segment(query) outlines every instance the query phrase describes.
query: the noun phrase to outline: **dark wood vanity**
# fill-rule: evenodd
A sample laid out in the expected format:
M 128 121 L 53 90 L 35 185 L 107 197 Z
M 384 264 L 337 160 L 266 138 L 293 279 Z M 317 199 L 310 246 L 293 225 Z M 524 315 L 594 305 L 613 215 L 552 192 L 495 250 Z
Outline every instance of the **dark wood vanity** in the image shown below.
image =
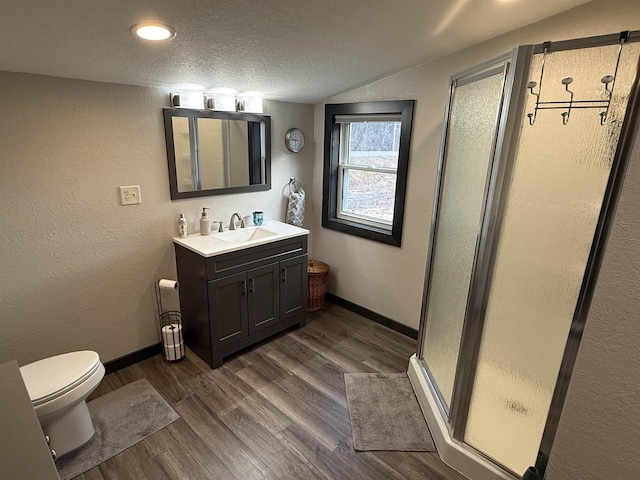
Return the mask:
M 185 343 L 213 368 L 221 367 L 223 358 L 294 325 L 304 326 L 306 322 L 307 284 L 307 235 L 302 235 L 231 252 L 206 257 L 176 243 L 175 248 Z

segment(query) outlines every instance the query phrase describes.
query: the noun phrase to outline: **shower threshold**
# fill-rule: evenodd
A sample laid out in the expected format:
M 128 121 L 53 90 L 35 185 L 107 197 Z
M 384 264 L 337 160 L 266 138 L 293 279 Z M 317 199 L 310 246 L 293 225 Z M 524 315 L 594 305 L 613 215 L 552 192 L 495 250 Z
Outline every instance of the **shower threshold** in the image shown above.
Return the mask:
M 434 388 L 429 379 L 418 357 L 414 354 L 410 360 L 407 373 L 433 438 L 442 461 L 472 480 L 515 480 L 516 478 L 470 448 L 453 439 L 450 434 L 447 424 L 442 416 Z

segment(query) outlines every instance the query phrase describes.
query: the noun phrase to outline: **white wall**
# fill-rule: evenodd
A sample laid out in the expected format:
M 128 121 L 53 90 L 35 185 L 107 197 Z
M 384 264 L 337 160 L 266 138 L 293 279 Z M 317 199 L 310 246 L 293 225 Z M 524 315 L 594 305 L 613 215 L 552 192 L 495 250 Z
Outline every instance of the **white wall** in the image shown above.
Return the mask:
M 284 219 L 286 204 L 283 189 L 292 175 L 300 179 L 304 185 L 311 185 L 312 146 L 295 155 L 288 152 L 283 143 L 286 130 L 295 126 L 313 135 L 313 106 L 267 100 L 264 112 L 272 116 L 272 190 L 249 194 L 221 195 L 181 201 L 170 201 L 162 110 L 168 103 L 166 92 L 156 89 L 4 72 L 0 72 L 2 99 L 0 125 L 0 362 L 16 358 L 20 364 L 75 349 L 95 349 L 105 362 L 158 342 L 152 285 L 158 277 L 176 277 L 171 238 L 177 235 L 177 216 L 180 211 L 187 215 L 190 232 L 197 232 L 200 207 L 210 207 L 210 218 L 228 221 L 233 211 L 248 215 L 254 210 L 264 210 L 266 218 Z M 142 205 L 119 206 L 118 185 L 140 184 Z M 313 210 L 306 215 L 311 226 Z
M 332 269 L 329 291 L 358 304 L 410 326 L 418 327 L 431 212 L 445 100 L 449 76 L 520 45 L 640 29 L 640 3 L 636 0 L 595 0 L 577 8 L 429 63 L 397 74 L 327 100 L 327 103 L 405 99 L 416 99 L 410 159 L 403 244 L 400 249 L 321 228 L 324 104 L 315 106 L 314 221 L 315 257 L 330 264 Z M 550 480 L 597 479 L 623 479 L 636 478 L 640 469 L 638 438 L 640 430 L 640 384 L 637 373 L 640 368 L 640 329 L 638 322 L 640 307 L 640 223 L 637 213 L 640 207 L 640 140 L 636 146 L 577 362 L 546 477 Z

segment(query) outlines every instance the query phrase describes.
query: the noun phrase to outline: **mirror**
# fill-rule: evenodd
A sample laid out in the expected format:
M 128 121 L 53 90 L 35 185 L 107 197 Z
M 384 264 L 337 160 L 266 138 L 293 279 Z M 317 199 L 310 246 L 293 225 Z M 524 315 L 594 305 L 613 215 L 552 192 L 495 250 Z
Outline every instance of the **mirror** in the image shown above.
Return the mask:
M 270 116 L 244 113 L 186 109 L 168 109 L 163 109 L 169 173 L 171 200 L 221 194 L 269 190 L 271 182 L 270 173 Z

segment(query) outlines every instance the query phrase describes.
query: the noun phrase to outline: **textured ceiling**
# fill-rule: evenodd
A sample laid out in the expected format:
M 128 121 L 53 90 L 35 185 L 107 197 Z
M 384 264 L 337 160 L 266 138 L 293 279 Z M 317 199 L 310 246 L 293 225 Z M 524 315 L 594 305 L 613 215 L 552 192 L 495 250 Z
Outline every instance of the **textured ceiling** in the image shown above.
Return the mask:
M 268 98 L 300 102 L 314 102 L 384 76 L 438 57 L 571 8 L 588 0 L 316 0 L 62 0 L 1 0 L 0 5 L 0 70 L 33 73 L 91 80 L 150 86 L 163 86 L 186 82 L 264 92 Z M 133 24 L 156 20 L 175 27 L 179 35 L 170 42 L 152 44 L 135 39 L 128 31 Z

